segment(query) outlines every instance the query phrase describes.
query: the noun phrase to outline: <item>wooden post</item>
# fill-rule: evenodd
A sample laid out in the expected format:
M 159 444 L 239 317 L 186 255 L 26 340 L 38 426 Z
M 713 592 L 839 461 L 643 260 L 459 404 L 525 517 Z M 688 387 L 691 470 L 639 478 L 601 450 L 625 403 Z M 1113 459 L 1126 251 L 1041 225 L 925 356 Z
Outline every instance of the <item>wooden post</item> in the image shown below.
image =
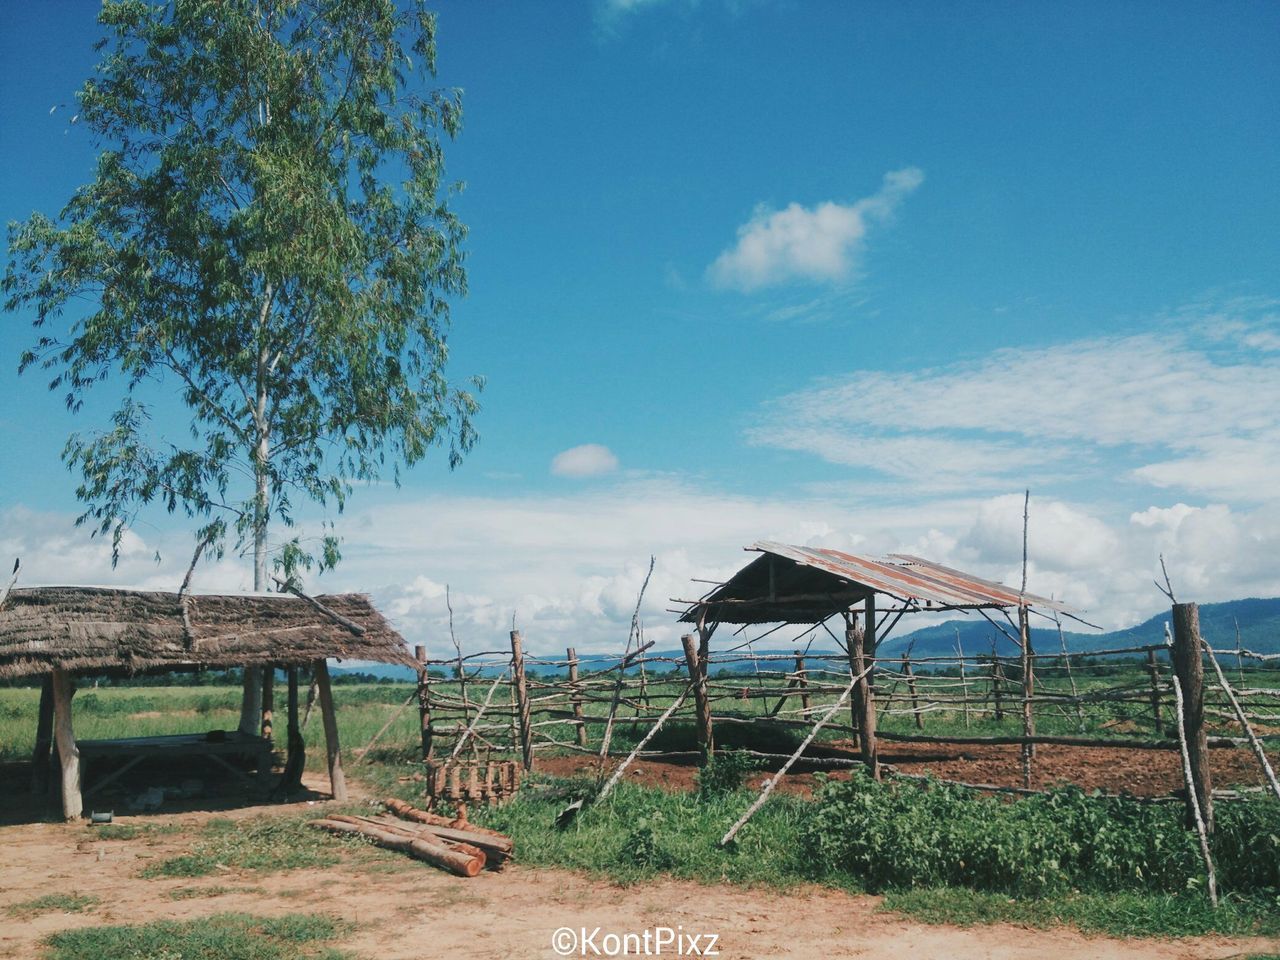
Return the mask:
M 420 721 L 420 733 L 422 758 L 424 762 L 432 759 L 433 749 L 433 736 L 431 728 L 430 693 L 430 678 L 426 662 L 426 649 L 424 645 L 415 645 L 415 658 L 418 662 L 417 675 L 417 691 Z
M 993 653 L 991 657 L 991 679 L 993 702 L 993 719 L 998 722 L 1002 722 L 1004 718 L 1004 713 L 1002 697 L 1003 689 L 1003 664 L 997 654 Z
M 299 671 L 297 665 L 291 665 L 286 669 L 287 685 L 287 757 L 283 775 L 276 788 L 277 792 L 286 797 L 290 792 L 301 788 L 301 778 L 305 765 L 305 742 L 302 736 L 299 718 Z
M 1213 831 L 1212 782 L 1209 765 L 1207 737 L 1204 722 L 1203 664 L 1202 660 L 1198 608 L 1196 603 L 1175 603 L 1172 608 L 1173 632 L 1172 658 L 1174 671 L 1180 683 L 1182 695 L 1182 715 L 1187 743 L 1188 756 L 1197 799 L 1206 830 L 1211 835 Z M 1189 803 L 1187 823 L 1194 826 L 1195 819 Z
M 908 687 L 916 728 L 921 730 L 925 727 L 920 709 L 916 681 L 913 671 L 910 657 L 904 657 L 902 662 L 903 670 Z
M 510 634 L 512 657 L 513 686 L 517 702 L 518 728 L 523 766 L 526 771 L 532 770 L 534 761 L 532 738 L 531 719 L 521 635 L 519 631 L 512 630 Z
M 1034 694 L 1034 661 L 1030 633 L 1028 608 L 1024 604 L 1019 606 L 1018 622 L 1019 628 L 1022 681 L 1022 708 L 1023 734 L 1026 738 L 1034 736 L 1033 698 Z M 1024 789 L 1030 789 L 1035 746 L 1031 743 L 1025 743 L 1020 747 L 1023 783 Z
M 707 746 L 706 758 L 709 760 L 714 757 L 715 748 L 712 721 L 712 709 L 709 691 L 709 642 L 714 629 L 714 624 L 708 626 L 706 620 L 707 610 L 705 606 L 697 624 L 698 635 L 699 639 L 697 653 L 698 682 L 703 694 L 704 714 L 702 720 L 704 727 L 704 739 Z
M 567 647 L 568 677 L 571 692 L 572 710 L 576 726 L 576 738 L 579 746 L 586 747 L 588 742 L 579 678 L 579 663 L 575 648 Z
M 1147 654 L 1147 669 L 1150 680 L 1150 699 L 1156 735 L 1162 737 L 1164 733 L 1164 726 L 1161 714 L 1160 691 L 1160 673 L 1155 649 L 1148 649 Z
M 873 778 L 880 779 L 875 731 L 876 725 L 875 700 L 868 667 L 873 663 L 875 619 L 874 595 L 865 601 L 866 628 L 859 626 L 856 613 L 846 614 L 846 640 L 852 677 L 861 677 L 854 685 L 851 698 L 851 708 L 853 723 L 858 731 L 861 756 Z
M 347 800 L 347 789 L 341 763 L 339 737 L 333 698 L 326 661 L 320 658 L 313 665 L 314 681 L 317 689 L 325 735 L 328 767 L 332 798 L 336 801 L 343 802 Z
M 701 762 L 704 766 L 713 754 L 714 746 L 707 687 L 699 661 L 699 653 L 692 634 L 684 634 L 681 638 L 688 670 L 693 688 L 695 698 L 697 742 L 701 753 Z
M 275 664 L 263 667 L 262 687 L 261 736 L 268 741 L 273 741 L 274 682 L 275 672 Z
M 802 716 L 807 718 L 811 708 L 810 697 L 807 688 L 807 675 L 804 656 L 797 649 L 795 660 L 795 669 L 796 683 L 801 692 Z
M 79 753 L 73 730 L 71 710 L 72 691 L 70 678 L 66 671 L 54 666 L 51 679 L 54 710 L 54 736 L 56 740 L 61 770 L 61 787 L 63 815 L 65 820 L 76 820 L 82 815 L 83 805 L 81 790 L 80 763 Z
M 42 683 L 39 704 L 36 740 L 32 760 L 31 794 L 36 797 L 47 792 L 49 783 L 49 771 L 54 713 L 53 690 L 51 676 L 44 676 Z

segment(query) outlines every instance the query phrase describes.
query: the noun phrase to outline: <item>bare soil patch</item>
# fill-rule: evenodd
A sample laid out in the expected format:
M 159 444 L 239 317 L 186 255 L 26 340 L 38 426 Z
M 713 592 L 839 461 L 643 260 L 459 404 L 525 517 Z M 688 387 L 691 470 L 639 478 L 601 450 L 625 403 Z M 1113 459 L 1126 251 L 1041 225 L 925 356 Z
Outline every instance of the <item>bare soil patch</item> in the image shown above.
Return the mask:
M 1183 788 L 1179 757 L 1175 751 L 1039 745 L 1033 767 L 1032 787 L 1043 789 L 1070 783 L 1087 790 L 1099 789 L 1145 796 L 1165 795 Z M 1022 787 L 1019 747 L 1015 745 L 960 745 L 881 742 L 881 761 L 904 773 L 932 775 L 944 779 L 1012 787 Z M 691 760 L 654 760 L 636 760 L 625 775 L 629 782 L 673 790 L 687 790 L 695 788 L 697 767 Z M 1264 781 L 1258 762 L 1248 749 L 1212 749 L 1209 756 L 1215 788 L 1262 785 Z M 558 776 L 590 776 L 597 770 L 597 759 L 581 755 L 538 758 L 538 770 Z M 816 785 L 813 766 L 806 770 L 803 758 L 780 785 L 779 791 L 806 796 L 811 795 Z M 847 740 L 812 746 L 805 756 L 857 758 L 856 748 Z M 842 770 L 829 772 L 829 779 L 847 779 L 851 774 Z M 767 770 L 747 781 L 757 787 L 767 774 Z M 1272 754 L 1273 766 L 1280 765 L 1280 754 Z

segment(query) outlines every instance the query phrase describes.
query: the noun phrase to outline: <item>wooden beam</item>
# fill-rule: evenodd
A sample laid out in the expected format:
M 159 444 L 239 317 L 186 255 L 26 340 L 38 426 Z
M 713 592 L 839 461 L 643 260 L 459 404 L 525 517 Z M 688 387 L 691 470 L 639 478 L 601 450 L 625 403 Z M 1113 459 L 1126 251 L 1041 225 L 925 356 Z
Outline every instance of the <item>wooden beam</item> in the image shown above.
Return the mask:
M 326 660 L 320 659 L 314 662 L 313 671 L 321 710 L 326 742 L 327 760 L 332 799 L 342 802 L 347 800 L 347 789 L 341 764 L 339 736 L 329 675 Z
M 1173 633 L 1172 659 L 1174 672 L 1180 682 L 1182 697 L 1182 716 L 1191 775 L 1194 783 L 1196 796 L 1206 832 L 1212 835 L 1214 823 L 1212 800 L 1212 781 L 1209 768 L 1207 734 L 1204 723 L 1203 669 L 1198 609 L 1195 603 L 1174 603 L 1172 609 Z M 1189 808 L 1187 819 L 1190 826 L 1195 824 L 1195 813 Z
M 52 676 L 52 689 L 54 709 L 54 735 L 56 739 L 61 770 L 62 806 L 64 819 L 69 821 L 79 819 L 83 811 L 83 803 L 81 791 L 80 758 L 73 730 L 71 708 L 72 691 L 70 678 L 66 671 L 54 666 Z
M 699 653 L 692 634 L 684 634 L 681 639 L 685 654 L 686 663 L 695 698 L 696 717 L 696 736 L 703 766 L 708 762 L 714 750 L 713 731 L 708 693 L 699 665 Z
M 579 676 L 579 661 L 574 647 L 567 647 L 568 679 L 571 691 L 572 710 L 576 726 L 576 738 L 579 746 L 586 747 L 588 743 L 588 737 L 585 723 Z
M 422 645 L 415 645 L 415 658 L 418 662 L 417 675 L 417 693 L 419 706 L 420 726 L 421 754 L 424 762 L 431 759 L 433 754 L 433 733 L 431 728 L 430 677 L 426 661 L 426 647 Z
M 523 767 L 527 771 L 532 770 L 534 761 L 531 721 L 531 713 L 527 685 L 521 633 L 513 629 L 510 633 L 512 656 L 513 689 L 516 699 L 518 726 L 518 733 L 521 749 Z

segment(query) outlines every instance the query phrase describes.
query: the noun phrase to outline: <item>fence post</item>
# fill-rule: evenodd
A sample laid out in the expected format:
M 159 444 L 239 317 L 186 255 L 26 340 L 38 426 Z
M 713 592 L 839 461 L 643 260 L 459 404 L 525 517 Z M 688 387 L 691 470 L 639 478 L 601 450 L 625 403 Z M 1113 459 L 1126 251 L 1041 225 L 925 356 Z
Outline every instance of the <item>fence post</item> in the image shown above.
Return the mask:
M 876 726 L 875 699 L 869 672 L 855 683 L 851 698 L 851 710 L 853 722 L 858 731 L 861 756 L 873 778 L 880 779 L 875 732 Z M 856 613 L 846 614 L 846 643 L 850 664 L 851 676 L 860 676 L 867 668 L 868 662 L 874 655 L 874 641 L 875 619 L 874 595 L 870 595 L 865 602 L 866 629 L 859 626 Z
M 713 757 L 714 745 L 709 700 L 706 679 L 705 664 L 700 662 L 699 651 L 691 634 L 684 634 L 681 638 L 688 670 L 694 690 L 697 719 L 697 742 L 702 755 L 701 761 L 704 766 Z
M 1159 667 L 1155 650 L 1150 648 L 1147 652 L 1147 669 L 1150 680 L 1150 700 L 1153 716 L 1155 729 L 1157 736 L 1164 736 L 1164 726 L 1161 714 L 1160 691 L 1159 683 L 1160 679 Z
M 526 771 L 533 770 L 533 754 L 531 720 L 521 636 L 520 632 L 513 630 L 510 634 L 512 657 L 513 683 L 518 717 L 518 729 L 521 748 L 523 766 Z
M 568 677 L 571 690 L 571 696 L 572 710 L 576 727 L 576 738 L 579 746 L 587 747 L 588 741 L 579 678 L 579 664 L 575 647 L 567 647 Z
M 797 649 L 795 660 L 795 672 L 797 685 L 801 692 L 802 716 L 807 718 L 811 708 L 810 697 L 808 692 L 807 673 L 805 666 L 805 658 Z
M 330 680 L 325 659 L 320 659 L 314 662 L 313 671 L 314 682 L 317 688 L 326 743 L 327 762 L 330 782 L 332 799 L 344 803 L 347 799 L 347 789 L 341 764 L 339 736 Z
M 1198 608 L 1196 603 L 1175 603 L 1172 608 L 1173 630 L 1172 663 L 1183 693 L 1182 713 L 1193 782 L 1207 832 L 1213 833 L 1212 788 L 1204 714 L 1203 666 Z M 1189 796 L 1188 801 L 1188 822 L 1194 826 L 1194 814 Z
M 418 663 L 417 674 L 417 689 L 420 723 L 421 753 L 424 762 L 431 760 L 433 753 L 433 735 L 431 727 L 430 688 L 430 678 L 426 660 L 426 649 L 424 645 L 415 645 L 415 658 Z
M 925 727 L 919 705 L 916 682 L 910 658 L 904 656 L 902 664 L 908 687 L 916 728 L 921 730 Z
M 992 693 L 994 704 L 993 719 L 998 722 L 1003 722 L 1004 714 L 1002 698 L 1003 676 L 1003 664 L 998 656 L 994 652 L 991 656 L 991 675 Z
M 1034 661 L 1030 633 L 1028 608 L 1025 604 L 1019 606 L 1019 630 L 1022 679 L 1022 721 L 1024 737 L 1033 737 L 1035 732 L 1033 710 L 1034 684 Z M 1023 785 L 1026 790 L 1031 788 L 1032 762 L 1035 756 L 1035 744 L 1028 742 L 1021 745 L 1021 754 Z

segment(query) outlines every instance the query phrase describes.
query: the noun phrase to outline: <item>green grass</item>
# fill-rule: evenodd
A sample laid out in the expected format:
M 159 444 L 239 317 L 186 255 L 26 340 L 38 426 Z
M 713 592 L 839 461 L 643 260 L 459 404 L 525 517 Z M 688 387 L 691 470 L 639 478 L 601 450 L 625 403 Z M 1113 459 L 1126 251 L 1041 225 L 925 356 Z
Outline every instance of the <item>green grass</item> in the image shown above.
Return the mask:
M 68 913 L 79 913 L 91 909 L 102 901 L 96 896 L 72 894 L 50 894 L 9 906 L 5 911 L 6 916 L 15 919 L 27 919 L 42 914 L 59 912 Z
M 354 956 L 325 945 L 348 934 L 352 926 L 342 921 L 320 915 L 292 914 L 271 918 L 256 917 L 245 914 L 227 913 L 190 921 L 160 921 L 139 925 L 108 926 L 61 932 L 48 938 L 48 960 L 296 960 L 335 960 Z
M 143 877 L 202 877 L 227 869 L 265 873 L 310 867 L 323 867 L 338 863 L 341 858 L 334 844 L 320 832 L 306 825 L 312 814 L 299 816 L 261 817 L 245 820 L 218 818 L 208 821 L 190 852 L 161 860 L 146 867 L 142 872 Z
M 1039 928 L 1068 924 L 1088 933 L 1102 933 L 1118 937 L 1180 937 L 1209 935 L 1242 936 L 1280 936 L 1280 903 L 1227 897 L 1215 911 L 1200 891 L 1180 894 L 1069 894 L 1048 898 L 1016 899 L 1004 895 L 951 887 L 936 889 L 892 891 L 886 894 L 882 908 L 929 923 L 968 926 L 1001 922 Z
M 176 901 L 192 899 L 209 898 L 230 894 L 243 893 L 266 894 L 265 888 L 259 887 L 231 887 L 220 885 L 208 885 L 206 886 L 184 887 L 170 889 L 165 895 L 170 899 Z
M 181 832 L 181 826 L 171 823 L 147 823 L 127 824 L 111 823 L 96 826 L 92 825 L 85 827 L 90 838 L 107 841 L 127 841 L 135 839 L 140 836 L 153 837 L 176 834 Z

